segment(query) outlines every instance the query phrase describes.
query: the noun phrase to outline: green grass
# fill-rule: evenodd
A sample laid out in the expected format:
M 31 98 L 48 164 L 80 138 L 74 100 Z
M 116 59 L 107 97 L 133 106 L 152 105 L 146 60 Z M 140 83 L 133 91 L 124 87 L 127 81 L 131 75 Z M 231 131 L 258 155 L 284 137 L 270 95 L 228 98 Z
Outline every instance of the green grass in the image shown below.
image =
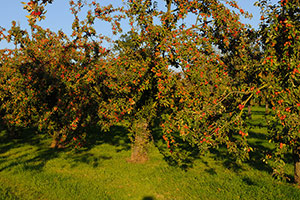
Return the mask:
M 263 164 L 259 156 L 254 154 L 255 159 L 238 167 L 233 167 L 228 157 L 210 153 L 196 160 L 193 168 L 185 171 L 167 164 L 157 149 L 153 146 L 150 151 L 150 161 L 144 164 L 134 164 L 126 161 L 130 156 L 130 147 L 124 130 L 117 128 L 104 136 L 95 137 L 89 148 L 80 151 L 60 150 L 48 149 L 50 141 L 44 137 L 28 133 L 27 138 L 17 139 L 6 138 L 3 130 L 0 135 L 0 199 L 47 199 L 51 200 L 64 199 L 78 200 L 89 199 L 114 199 L 118 200 L 127 199 L 147 200 L 160 199 L 184 200 L 193 199 L 294 199 L 300 199 L 300 190 L 290 183 L 282 183 L 274 180 L 271 176 L 270 167 Z M 258 150 L 272 148 L 266 141 L 266 130 L 263 122 L 261 127 L 254 126 L 250 134 L 250 141 Z M 249 123 L 261 123 L 263 119 L 259 107 L 253 111 L 253 118 Z M 289 164 L 291 174 L 292 168 Z

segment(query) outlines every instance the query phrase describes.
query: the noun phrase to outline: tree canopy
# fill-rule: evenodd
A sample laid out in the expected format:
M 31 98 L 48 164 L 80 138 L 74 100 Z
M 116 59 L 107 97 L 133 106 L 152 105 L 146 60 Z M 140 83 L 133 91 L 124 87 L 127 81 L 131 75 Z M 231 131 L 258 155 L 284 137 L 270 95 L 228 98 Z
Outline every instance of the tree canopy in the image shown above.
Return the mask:
M 46 7 L 52 0 L 35 0 L 23 4 L 28 13 L 28 22 L 31 28 L 30 32 L 24 30 L 13 22 L 10 30 L 1 32 L 1 39 L 15 44 L 16 49 L 3 49 L 0 53 L 0 88 L 1 116 L 6 126 L 13 132 L 22 127 L 33 127 L 51 135 L 53 139 L 52 147 L 64 147 L 70 144 L 78 146 L 89 133 L 86 128 L 98 124 L 104 131 L 115 125 L 123 125 L 129 130 L 132 141 L 132 153 L 130 161 L 143 162 L 148 159 L 147 150 L 150 142 L 154 137 L 154 127 L 160 126 L 161 136 L 165 142 L 165 149 L 161 152 L 177 164 L 184 166 L 188 163 L 193 153 L 205 152 L 210 148 L 226 147 L 228 151 L 239 160 L 249 159 L 249 152 L 253 150 L 247 141 L 249 127 L 246 122 L 245 108 L 251 101 L 261 99 L 264 95 L 271 104 L 273 110 L 269 117 L 269 129 L 273 140 L 278 146 L 273 156 L 280 164 L 274 167 L 276 174 L 283 175 L 279 169 L 283 164 L 284 156 L 290 149 L 293 153 L 295 162 L 295 180 L 300 183 L 299 123 L 300 119 L 299 80 L 299 1 L 281 0 L 278 4 L 270 5 L 264 0 L 257 3 L 262 9 L 262 23 L 259 30 L 255 30 L 241 22 L 240 17 L 251 16 L 238 6 L 235 1 L 201 0 L 164 0 L 165 7 L 159 7 L 156 0 L 126 0 L 123 7 L 103 6 L 95 1 L 70 1 L 70 8 L 73 15 L 72 34 L 68 36 L 60 30 L 56 33 L 38 25 L 38 21 L 46 19 Z M 97 19 L 111 24 L 113 34 L 122 36 L 115 40 L 102 36 L 93 26 Z M 79 14 L 84 6 L 90 7 L 85 19 L 80 20 Z M 103 47 L 104 40 L 113 42 L 111 48 Z M 127 24 L 130 30 L 121 30 L 122 24 Z M 194 23 L 184 22 L 188 17 L 194 19 Z

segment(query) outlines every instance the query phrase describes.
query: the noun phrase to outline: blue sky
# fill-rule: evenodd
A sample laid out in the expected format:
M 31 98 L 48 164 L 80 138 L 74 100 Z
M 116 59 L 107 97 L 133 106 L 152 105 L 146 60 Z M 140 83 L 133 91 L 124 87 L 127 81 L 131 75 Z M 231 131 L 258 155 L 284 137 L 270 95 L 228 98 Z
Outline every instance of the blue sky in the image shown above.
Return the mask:
M 66 33 L 69 34 L 71 33 L 71 26 L 73 18 L 69 10 L 69 0 L 54 0 L 53 4 L 48 4 L 47 9 L 46 19 L 38 24 L 45 28 L 51 28 L 49 29 L 56 32 L 61 29 Z M 14 20 L 23 28 L 28 28 L 27 18 L 25 17 L 28 13 L 23 8 L 23 4 L 20 3 L 23 1 L 28 2 L 28 0 L 2 0 L 0 8 L 0 26 L 9 29 L 11 25 L 12 20 Z M 247 19 L 247 20 L 243 19 L 243 23 L 249 23 L 255 28 L 257 28 L 259 24 L 260 12 L 258 8 L 252 5 L 258 0 L 237 0 L 237 1 L 241 8 L 253 14 L 253 18 L 251 20 Z M 105 34 L 110 36 L 110 26 L 99 22 L 95 24 L 97 32 Z M 112 3 L 121 5 L 122 0 L 97 0 L 97 2 L 102 2 L 105 4 Z M 0 44 L 0 48 L 5 48 L 11 46 L 2 41 Z M 276 2 L 279 0 L 272 0 L 272 2 Z M 159 0 L 157 1 L 163 1 Z

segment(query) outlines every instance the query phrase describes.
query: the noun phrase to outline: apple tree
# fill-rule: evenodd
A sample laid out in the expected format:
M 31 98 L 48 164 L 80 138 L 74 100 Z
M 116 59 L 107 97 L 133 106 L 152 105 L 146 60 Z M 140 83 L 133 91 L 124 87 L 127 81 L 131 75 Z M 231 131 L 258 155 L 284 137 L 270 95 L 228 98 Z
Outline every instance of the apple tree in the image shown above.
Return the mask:
M 247 130 L 244 122 L 244 107 L 254 96 L 259 94 L 261 88 L 249 83 L 240 84 L 244 77 L 254 76 L 256 71 L 249 73 L 254 65 L 252 59 L 257 54 L 257 47 L 253 48 L 253 34 L 250 28 L 240 22 L 239 13 L 247 17 L 247 13 L 240 9 L 234 1 L 226 1 L 227 6 L 218 1 L 165 0 L 161 6 L 157 1 L 143 0 L 130 0 L 125 3 L 124 12 L 132 29 L 115 43 L 114 56 L 111 60 L 111 70 L 114 75 L 110 81 L 110 88 L 118 97 L 110 100 L 114 101 L 115 117 L 128 122 L 132 133 L 133 142 L 132 161 L 146 160 L 147 154 L 147 145 L 151 136 L 151 124 L 159 120 L 167 149 L 165 155 L 171 157 L 179 163 L 187 159 L 192 150 L 205 150 L 211 147 L 217 148 L 220 144 L 225 146 L 240 159 L 246 158 L 248 153 L 252 149 L 246 144 Z M 237 10 L 237 14 L 229 8 L 230 6 Z M 241 79 L 238 83 L 236 77 Z
M 38 21 L 44 19 L 45 10 L 43 4 L 39 4 L 37 1 L 31 1 L 23 6 L 29 12 L 28 19 L 31 30 L 30 35 L 26 30 L 22 30 L 14 21 L 11 28 L 3 38 L 16 45 L 16 49 L 4 49 L 1 53 L 1 76 L 0 81 L 1 109 L 4 121 L 11 127 L 37 127 L 41 131 L 49 133 L 53 137 L 52 147 L 61 147 L 68 143 L 80 144 L 79 140 L 84 138 L 87 126 L 98 122 L 97 112 L 95 112 L 102 101 L 99 102 L 99 98 L 94 98 L 95 73 L 99 71 L 101 66 L 106 66 L 103 58 L 107 54 L 107 50 L 101 46 L 102 39 L 96 35 L 96 33 L 92 26 L 94 18 L 89 12 L 85 21 L 80 21 L 78 16 L 81 6 L 80 2 L 77 4 L 71 1 L 70 3 L 74 19 L 71 38 L 67 36 L 61 31 L 56 33 L 37 25 Z
M 294 164 L 294 178 L 296 183 L 300 183 L 300 107 L 300 38 L 300 5 L 299 1 L 291 0 L 280 0 L 277 4 L 269 5 L 262 1 L 259 5 L 263 8 L 261 30 L 261 41 L 263 49 L 263 57 L 261 65 L 262 79 L 268 86 L 267 91 L 273 110 L 272 114 L 269 118 L 269 129 L 273 142 L 277 145 L 272 155 L 266 155 L 272 158 L 276 161 L 274 167 L 274 174 L 280 176 L 284 175 L 284 166 L 288 159 L 287 157 L 288 153 L 292 153 Z

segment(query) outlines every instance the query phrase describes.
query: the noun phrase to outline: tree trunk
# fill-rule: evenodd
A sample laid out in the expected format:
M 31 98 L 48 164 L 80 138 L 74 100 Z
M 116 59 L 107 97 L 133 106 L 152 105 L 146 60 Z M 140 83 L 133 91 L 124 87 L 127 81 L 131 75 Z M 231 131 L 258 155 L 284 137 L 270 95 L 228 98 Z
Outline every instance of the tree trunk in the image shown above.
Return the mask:
M 298 161 L 294 163 L 294 173 L 295 183 L 297 183 L 300 187 L 300 161 Z
M 296 148 L 293 153 L 294 163 L 294 178 L 295 182 L 299 187 L 300 185 L 300 161 L 299 148 Z
M 248 105 L 248 118 L 251 119 L 252 118 L 251 105 Z
M 299 187 L 300 185 L 300 147 L 295 147 L 293 151 L 294 167 L 294 176 L 295 182 Z
M 57 138 L 58 137 L 53 136 L 52 141 L 50 147 L 51 148 L 56 149 L 60 149 L 65 148 L 65 146 L 61 144 Z
M 54 138 L 53 136 L 52 141 L 52 142 L 50 146 L 52 148 L 57 148 L 58 146 L 58 141 L 55 136 Z
M 142 119 L 143 120 L 138 120 L 133 124 L 131 132 L 132 131 L 134 135 L 132 146 L 132 148 L 131 157 L 129 161 L 131 162 L 142 163 L 146 162 L 148 160 L 148 156 L 149 140 L 150 132 L 148 128 L 148 123 L 146 120 Z
M 266 114 L 269 114 L 269 104 L 266 100 L 265 105 L 265 110 Z

